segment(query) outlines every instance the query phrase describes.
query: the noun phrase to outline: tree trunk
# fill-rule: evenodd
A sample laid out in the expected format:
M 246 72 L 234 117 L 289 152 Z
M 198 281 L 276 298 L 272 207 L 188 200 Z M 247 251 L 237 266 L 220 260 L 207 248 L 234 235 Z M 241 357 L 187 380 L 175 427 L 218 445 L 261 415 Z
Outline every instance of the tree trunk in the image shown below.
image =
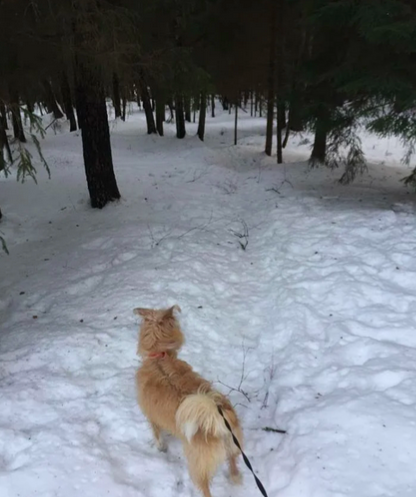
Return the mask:
M 8 159 L 10 164 L 14 161 L 13 160 L 11 149 L 8 140 L 6 132 L 6 130 L 3 126 L 2 122 L 0 120 L 0 154 L 3 154 L 3 149 L 5 148 L 6 150 Z M 1 160 L 0 161 L 0 171 L 4 169 L 5 164 L 4 163 L 4 157 L 3 159 L 3 164 Z
M 109 202 L 119 199 L 120 195 L 114 173 L 105 95 L 103 86 L 99 75 L 97 71 L 78 60 L 76 64 L 76 101 L 78 117 L 82 132 L 83 155 L 86 175 L 92 208 L 102 208 Z
M 189 97 L 185 97 L 184 99 L 185 109 L 185 120 L 190 123 L 191 121 L 191 100 Z
M 313 149 L 311 155 L 310 161 L 314 166 L 318 163 L 324 163 L 326 158 L 326 151 L 327 131 L 327 127 L 325 121 L 322 117 L 318 117 L 315 128 L 315 135 Z
M 43 80 L 43 85 L 45 93 L 44 92 L 46 102 L 49 112 L 53 112 L 54 119 L 61 119 L 63 116 L 63 114 L 57 103 L 50 81 L 46 79 Z
M 162 94 L 158 93 L 156 96 L 156 123 L 157 131 L 160 136 L 164 136 L 163 121 L 164 123 L 165 117 L 165 101 Z
M 301 113 L 301 100 L 296 91 L 290 101 L 289 110 L 289 121 L 288 125 L 291 131 L 299 132 L 304 130 Z
M 285 0 L 280 0 L 277 12 L 277 28 L 276 28 L 278 37 L 277 52 L 277 67 L 276 69 L 277 95 L 277 163 L 279 164 L 283 163 L 283 153 L 282 134 L 283 130 L 286 126 L 286 109 L 285 102 L 283 98 L 284 88 L 284 80 L 285 76 L 284 71 L 284 65 L 285 55 L 284 51 L 285 45 L 285 27 L 284 23 L 285 13 Z
M 114 71 L 113 74 L 112 82 L 113 96 L 113 104 L 115 112 L 115 118 L 120 118 L 122 114 L 121 106 L 120 89 L 119 80 L 117 75 Z
M 229 110 L 229 102 L 227 97 L 225 96 L 223 96 L 221 101 L 222 103 L 223 109 L 224 111 Z
M 284 127 L 285 121 L 284 122 L 285 110 L 284 103 L 278 101 L 277 108 L 277 163 L 279 164 L 283 163 L 283 151 L 282 136 L 282 132 Z
M 10 89 L 9 93 L 11 101 L 10 109 L 12 114 L 12 123 L 14 135 L 15 139 L 16 139 L 22 142 L 26 142 L 26 138 L 24 133 L 20 109 L 20 98 L 18 92 L 14 89 Z
M 186 134 L 184 114 L 183 103 L 183 99 L 181 95 L 177 95 L 175 99 L 175 110 L 177 137 L 177 138 L 182 139 L 184 138 Z
M 66 74 L 64 71 L 61 76 L 61 90 L 63 102 L 64 109 L 66 116 L 70 123 L 70 132 L 76 131 L 77 125 L 73 105 L 72 99 L 71 92 L 68 79 Z
M 238 103 L 236 100 L 235 107 L 235 114 L 234 131 L 234 145 L 237 145 L 237 133 L 238 115 Z
M 125 92 L 123 92 L 122 101 L 122 109 L 121 118 L 124 122 L 126 119 L 126 112 L 127 100 Z
M 215 95 L 212 94 L 211 97 L 211 117 L 214 118 L 215 118 Z
M 245 91 L 243 95 L 244 107 L 245 110 L 247 108 L 247 104 L 249 99 L 249 91 Z
M 205 92 L 201 92 L 200 103 L 200 108 L 198 125 L 198 129 L 197 134 L 200 140 L 204 141 L 205 128 L 206 114 L 206 96 Z
M 286 117 L 286 107 L 284 102 L 282 100 L 278 105 L 279 120 L 280 120 L 282 128 L 284 128 L 287 126 Z
M 170 113 L 170 122 L 173 122 L 174 118 L 174 111 L 173 104 L 173 100 L 171 97 L 168 102 L 168 105 Z
M 3 101 L 0 101 L 0 116 L 1 126 L 2 126 L 4 130 L 8 130 L 8 125 L 7 118 L 6 109 L 5 105 Z
M 266 136 L 265 152 L 267 156 L 272 156 L 273 127 L 274 115 L 275 93 L 275 62 L 276 52 L 277 30 L 277 0 L 271 0 L 270 25 L 270 40 L 269 53 L 268 76 L 268 92 L 267 113 Z
M 34 106 L 33 102 L 28 99 L 26 101 L 26 106 L 29 113 L 33 114 L 34 110 Z
M 155 134 L 157 133 L 155 121 L 152 109 L 152 106 L 149 92 L 146 84 L 144 82 L 141 86 L 141 92 L 143 107 L 145 111 L 147 126 L 147 134 Z
M 136 85 L 135 89 L 136 91 L 136 97 L 138 108 L 141 109 L 140 92 L 140 87 Z

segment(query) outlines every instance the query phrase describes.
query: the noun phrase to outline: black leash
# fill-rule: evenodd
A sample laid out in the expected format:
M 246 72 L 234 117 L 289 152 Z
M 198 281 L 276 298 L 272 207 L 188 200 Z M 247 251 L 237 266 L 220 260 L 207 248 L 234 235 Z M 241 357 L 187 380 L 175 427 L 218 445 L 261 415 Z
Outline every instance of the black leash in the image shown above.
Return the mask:
M 230 432 L 232 436 L 234 442 L 241 452 L 244 461 L 246 465 L 252 473 L 259 489 L 263 497 L 268 497 L 267 493 L 263 485 L 259 479 L 254 472 L 254 471 L 249 460 L 243 451 L 240 444 L 238 440 L 235 436 L 233 432 L 229 423 L 225 417 L 221 408 L 217 406 L 219 412 L 222 417 L 227 428 Z

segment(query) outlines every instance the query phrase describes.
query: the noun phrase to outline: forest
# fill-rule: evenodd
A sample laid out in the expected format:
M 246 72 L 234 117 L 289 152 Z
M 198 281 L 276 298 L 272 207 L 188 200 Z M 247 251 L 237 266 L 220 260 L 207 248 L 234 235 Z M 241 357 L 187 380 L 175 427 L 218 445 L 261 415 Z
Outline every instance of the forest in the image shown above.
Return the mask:
M 85 170 L 92 207 L 101 208 L 120 197 L 113 165 L 106 102 L 111 100 L 117 118 L 125 119 L 127 102 L 134 101 L 145 111 L 148 133 L 163 136 L 166 121 L 175 122 L 177 139 L 186 137 L 188 123 L 198 121 L 198 138 L 204 140 L 206 112 L 215 117 L 215 101 L 235 115 L 237 127 L 238 111 L 266 117 L 264 150 L 267 155 L 276 155 L 277 163 L 283 163 L 285 146 L 296 133 L 307 130 L 314 134 L 309 166 L 341 167 L 340 181 L 346 185 L 367 168 L 357 129 L 363 126 L 381 136 L 398 135 L 406 147 L 405 162 L 412 165 L 416 134 L 414 107 L 416 99 L 416 4 L 410 0 L 255 0 L 79 0 L 1 0 L 0 8 L 0 169 L 7 175 L 14 164 L 19 179 L 35 175 L 33 161 L 40 160 L 47 167 L 39 137 L 44 132 L 39 116 L 51 112 L 56 120 L 66 117 L 72 130 L 81 129 Z M 25 144 L 29 140 L 35 144 L 39 157 L 33 158 Z M 414 185 L 416 174 L 413 170 L 403 181 Z

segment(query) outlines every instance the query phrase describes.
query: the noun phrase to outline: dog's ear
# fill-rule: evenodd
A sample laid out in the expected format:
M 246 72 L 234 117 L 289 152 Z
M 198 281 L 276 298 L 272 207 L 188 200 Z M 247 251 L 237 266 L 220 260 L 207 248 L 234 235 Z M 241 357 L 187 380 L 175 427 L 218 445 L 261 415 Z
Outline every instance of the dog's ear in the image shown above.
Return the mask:
M 165 311 L 164 311 L 163 315 L 163 319 L 173 317 L 175 311 L 181 312 L 181 307 L 180 309 L 179 305 L 176 304 Z
M 136 308 L 132 311 L 135 315 L 139 315 L 144 318 L 148 317 L 154 312 L 150 309 L 142 308 Z

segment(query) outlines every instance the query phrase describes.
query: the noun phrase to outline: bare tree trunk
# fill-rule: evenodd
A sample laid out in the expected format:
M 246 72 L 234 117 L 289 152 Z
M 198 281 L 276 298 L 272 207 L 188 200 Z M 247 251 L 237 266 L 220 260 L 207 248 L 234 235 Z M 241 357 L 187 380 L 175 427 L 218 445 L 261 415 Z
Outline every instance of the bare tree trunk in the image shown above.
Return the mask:
M 279 164 L 283 163 L 283 155 L 282 132 L 286 125 L 286 116 L 285 101 L 283 100 L 284 78 L 284 64 L 285 32 L 285 27 L 284 23 L 285 13 L 285 0 L 280 0 L 277 15 L 277 32 L 278 36 L 277 59 L 277 68 L 276 72 L 277 88 L 277 163 Z
M 112 97 L 115 114 L 115 118 L 120 118 L 122 114 L 121 106 L 120 101 L 120 89 L 119 80 L 117 75 L 114 71 L 113 74 L 112 81 L 113 99 Z
M 5 163 L 3 155 L 3 149 L 6 148 L 8 158 L 10 163 L 12 163 L 13 159 L 5 128 L 4 128 L 2 119 L 0 119 L 0 171 L 4 170 L 5 168 Z
M 175 110 L 176 122 L 177 138 L 182 139 L 186 136 L 186 132 L 184 114 L 183 103 L 183 99 L 181 95 L 177 95 L 175 99 Z
M 126 95 L 124 90 L 122 98 L 122 109 L 121 118 L 124 122 L 126 119 L 126 112 L 127 100 Z
M 187 122 L 191 122 L 191 100 L 189 97 L 185 97 L 184 99 L 185 109 L 185 119 Z
M 63 117 L 63 114 L 57 103 L 50 81 L 46 79 L 43 80 L 43 85 L 45 92 L 45 97 L 49 112 L 53 113 L 55 119 L 59 119 Z
M 174 118 L 174 112 L 173 103 L 173 99 L 171 98 L 169 98 L 168 105 L 170 113 L 170 122 L 173 122 Z
M 3 101 L 0 101 L 0 118 L 1 124 L 4 130 L 8 130 L 8 125 L 7 118 L 6 109 L 5 105 Z
M 326 158 L 326 150 L 327 132 L 327 128 L 325 119 L 323 115 L 319 115 L 316 122 L 315 129 L 315 134 L 314 143 L 311 155 L 310 161 L 313 165 L 319 163 L 324 163 Z
M 243 95 L 244 109 L 248 108 L 247 107 L 247 105 L 249 97 L 249 92 L 247 91 L 245 91 Z
M 10 108 L 12 115 L 12 122 L 14 137 L 18 140 L 22 142 L 26 142 L 26 138 L 24 133 L 22 120 L 21 116 L 20 105 L 20 98 L 18 93 L 16 89 L 10 89 L 9 92 L 11 101 Z
M 135 85 L 136 98 L 137 102 L 138 108 L 141 109 L 140 92 L 140 87 L 137 85 Z
M 237 134 L 238 116 L 238 100 L 236 100 L 235 105 L 235 111 L 234 128 L 234 145 L 237 145 Z
M 77 125 L 73 105 L 70 87 L 67 75 L 65 72 L 62 72 L 61 77 L 61 90 L 63 102 L 63 105 L 66 116 L 70 123 L 70 132 L 76 131 Z
M 286 119 L 286 110 L 285 103 L 284 101 L 280 101 L 280 102 L 278 105 L 278 112 L 280 112 L 279 118 L 281 122 L 282 128 L 286 128 L 287 124 Z
M 297 97 L 297 91 L 292 98 L 290 102 L 289 111 L 289 122 L 288 126 L 291 131 L 299 132 L 304 130 L 301 113 L 301 96 Z
M 211 97 L 211 117 L 214 118 L 215 118 L 215 95 L 212 94 Z
M 143 80 L 141 83 L 141 94 L 143 105 L 145 111 L 147 126 L 147 134 L 157 134 L 156 126 L 151 104 L 150 95 L 146 84 Z
M 89 193 L 92 207 L 101 209 L 109 202 L 121 198 L 114 173 L 106 104 L 104 89 L 99 75 L 95 69 L 77 60 L 76 65 L 76 102 L 79 121 L 81 126 L 84 162 Z
M 165 101 L 162 94 L 157 92 L 156 97 L 156 123 L 157 131 L 160 136 L 164 136 L 163 121 L 164 123 L 165 117 Z
M 270 23 L 270 38 L 269 53 L 268 76 L 268 92 L 267 113 L 266 136 L 265 152 L 267 156 L 272 156 L 273 127 L 274 115 L 275 93 L 275 64 L 276 52 L 277 30 L 277 10 L 278 4 L 276 0 L 271 0 Z
M 284 126 L 283 116 L 284 114 L 284 106 L 282 111 L 282 103 L 278 102 L 277 107 L 277 163 L 279 164 L 283 163 L 283 154 L 282 137 L 282 133 Z
M 197 134 L 200 140 L 204 141 L 205 128 L 206 114 L 206 96 L 205 92 L 202 92 L 200 98 L 200 108 L 198 125 L 198 129 Z

